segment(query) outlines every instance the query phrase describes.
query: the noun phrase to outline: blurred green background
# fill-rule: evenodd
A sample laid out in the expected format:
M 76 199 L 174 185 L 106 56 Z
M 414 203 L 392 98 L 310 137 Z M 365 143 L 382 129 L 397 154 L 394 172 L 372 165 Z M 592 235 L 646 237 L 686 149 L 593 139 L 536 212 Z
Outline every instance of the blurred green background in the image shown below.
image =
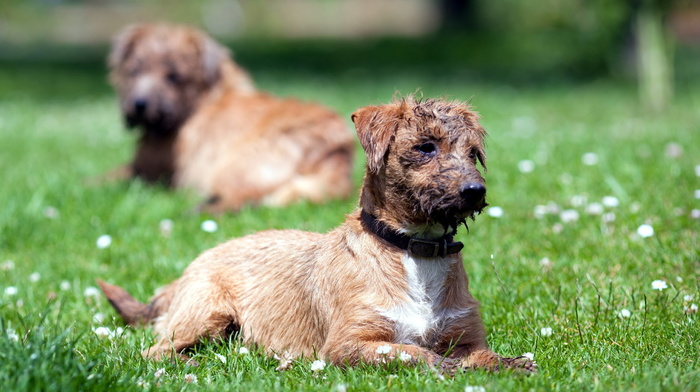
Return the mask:
M 0 277 L 0 390 L 194 390 L 182 377 L 191 372 L 200 378 L 199 390 L 315 390 L 319 391 L 434 390 L 464 391 L 466 386 L 484 386 L 485 390 L 683 391 L 700 390 L 697 300 L 700 296 L 700 160 L 700 0 L 190 0 L 0 0 Z M 269 228 L 291 228 L 323 232 L 338 225 L 357 202 L 355 198 L 316 205 L 303 203 L 285 208 L 250 208 L 220 217 L 201 216 L 193 211 L 199 197 L 133 181 L 90 186 L 88 180 L 130 160 L 137 134 L 124 131 L 115 94 L 107 82 L 106 57 L 112 35 L 128 24 L 146 21 L 171 21 L 199 26 L 232 49 L 236 61 L 248 69 L 261 90 L 320 102 L 341 113 L 350 126 L 350 113 L 361 106 L 390 101 L 395 91 L 470 100 L 476 107 L 488 132 L 489 201 L 502 215 L 486 213 L 458 236 L 468 247 L 463 254 L 473 295 L 480 300 L 491 347 L 507 356 L 532 352 L 540 365 L 540 376 L 526 378 L 470 372 L 445 379 L 418 369 L 330 369 L 321 377 L 309 376 L 308 363 L 298 362 L 290 372 L 276 373 L 277 362 L 261 355 L 239 356 L 235 346 L 206 345 L 196 354 L 200 367 L 142 361 L 139 351 L 151 343 L 150 332 L 133 329 L 114 339 L 97 335 L 96 329 L 125 327 L 104 299 L 94 291 L 96 277 L 122 285 L 142 300 L 178 275 L 198 253 L 230 238 Z M 212 234 L 199 229 L 204 219 L 217 219 L 220 229 Z M 359 188 L 364 156 L 358 148 L 355 181 Z M 115 242 L 101 250 L 95 241 L 108 233 Z M 163 234 L 159 226 L 167 219 L 175 226 L 171 234 Z M 643 239 L 638 230 L 651 225 L 656 233 Z M 657 279 L 668 283 L 666 291 L 652 288 Z M 547 338 L 540 331 L 546 327 L 554 330 Z M 169 376 L 156 376 L 165 365 Z M 600 204 L 612 197 L 614 206 Z
M 255 73 L 280 70 L 326 76 L 377 77 L 398 72 L 446 75 L 478 81 L 488 80 L 504 84 L 532 84 L 587 81 L 610 77 L 637 84 L 641 71 L 661 82 L 662 93 L 651 91 L 663 101 L 653 105 L 663 108 L 671 99 L 674 83 L 677 89 L 700 77 L 700 1 L 694 0 L 459 0 L 207 0 L 200 1 L 134 0 L 3 0 L 0 4 L 0 64 L 5 70 L 1 77 L 13 78 L 12 68 L 33 68 L 49 76 L 46 85 L 33 87 L 52 91 L 60 81 L 50 79 L 52 69 L 67 68 L 83 75 L 97 77 L 104 73 L 104 59 L 110 39 L 114 33 L 127 24 L 146 21 L 172 21 L 199 26 L 232 48 L 238 61 Z M 3 96 L 28 92 L 23 84 L 2 80 Z M 650 15 L 652 36 L 645 38 L 644 15 Z M 651 71 L 642 65 L 645 51 L 652 53 Z M 78 94 L 86 92 L 76 88 L 71 90 Z

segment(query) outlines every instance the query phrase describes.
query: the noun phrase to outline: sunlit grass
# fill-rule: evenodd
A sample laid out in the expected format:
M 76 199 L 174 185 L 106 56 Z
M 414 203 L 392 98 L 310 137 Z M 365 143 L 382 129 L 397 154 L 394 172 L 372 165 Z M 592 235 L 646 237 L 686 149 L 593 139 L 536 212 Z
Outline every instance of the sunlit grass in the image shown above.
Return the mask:
M 647 113 L 637 105 L 634 88 L 609 82 L 586 85 L 558 85 L 528 88 L 474 82 L 456 75 L 398 74 L 379 80 L 354 73 L 305 79 L 268 71 L 258 78 L 260 86 L 276 93 L 323 101 L 347 118 L 359 106 L 389 101 L 395 91 L 470 100 L 481 114 L 487 131 L 489 209 L 460 234 L 472 294 L 480 301 L 492 348 L 506 355 L 533 354 L 541 371 L 532 378 L 472 371 L 445 378 L 424 367 L 410 368 L 400 363 L 344 369 L 316 364 L 312 360 L 294 361 L 287 371 L 277 371 L 279 360 L 262 355 L 258 347 L 242 348 L 239 341 L 207 343 L 192 352 L 199 365 L 144 361 L 139 353 L 153 342 L 150 330 L 125 327 L 95 287 L 96 277 L 122 285 L 143 301 L 157 288 L 176 278 L 187 264 L 202 251 L 233 237 L 269 228 L 293 228 L 324 232 L 338 225 L 357 203 L 354 199 L 318 205 L 301 204 L 283 209 L 247 209 L 235 215 L 203 216 L 195 213 L 196 197 L 134 182 L 94 185 L 88 180 L 127 160 L 135 137 L 123 131 L 114 98 L 100 75 L 64 74 L 80 80 L 81 94 L 74 94 L 65 80 L 50 92 L 31 86 L 32 76 L 24 74 L 25 90 L 0 94 L 0 163 L 3 185 L 0 189 L 0 380 L 3 390 L 328 390 L 335 391 L 412 390 L 465 390 L 466 385 L 494 390 L 700 390 L 700 329 L 698 323 L 700 260 L 698 232 L 700 143 L 700 89 L 682 88 L 674 106 L 662 114 Z M 361 181 L 362 169 L 358 166 L 354 180 Z

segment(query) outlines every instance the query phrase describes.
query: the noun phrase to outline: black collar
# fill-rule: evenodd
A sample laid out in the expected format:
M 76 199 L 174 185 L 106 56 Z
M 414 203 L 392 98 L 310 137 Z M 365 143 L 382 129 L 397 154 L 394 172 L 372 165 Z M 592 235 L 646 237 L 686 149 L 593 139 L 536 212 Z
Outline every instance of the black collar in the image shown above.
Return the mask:
M 361 219 L 368 229 L 373 233 L 382 239 L 399 248 L 407 251 L 414 256 L 426 258 L 442 257 L 457 253 L 463 248 L 463 242 L 453 242 L 454 237 L 454 233 L 446 234 L 438 239 L 432 240 L 416 238 L 396 232 L 364 210 L 361 210 Z

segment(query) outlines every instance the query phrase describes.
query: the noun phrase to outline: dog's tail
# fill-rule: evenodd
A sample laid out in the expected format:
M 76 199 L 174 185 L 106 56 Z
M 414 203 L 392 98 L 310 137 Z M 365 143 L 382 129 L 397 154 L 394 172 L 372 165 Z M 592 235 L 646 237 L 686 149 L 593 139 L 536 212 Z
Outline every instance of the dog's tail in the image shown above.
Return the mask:
M 148 324 L 163 313 L 169 305 L 169 301 L 170 295 L 166 295 L 170 290 L 165 289 L 165 292 L 155 296 L 148 305 L 141 303 L 134 298 L 125 290 L 118 286 L 110 284 L 98 279 L 97 283 L 109 301 L 127 324 L 132 325 Z

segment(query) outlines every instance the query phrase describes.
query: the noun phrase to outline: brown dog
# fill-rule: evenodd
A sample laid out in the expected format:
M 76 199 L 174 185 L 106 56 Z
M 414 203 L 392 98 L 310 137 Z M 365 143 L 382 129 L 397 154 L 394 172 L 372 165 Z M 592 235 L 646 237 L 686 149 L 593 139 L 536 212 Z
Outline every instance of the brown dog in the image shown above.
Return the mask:
M 238 209 L 247 204 L 284 205 L 302 199 L 318 202 L 328 198 L 348 196 L 352 190 L 351 173 L 354 145 L 351 133 L 338 115 L 320 106 L 291 99 L 279 99 L 256 91 L 248 75 L 230 59 L 227 51 L 203 33 L 188 27 L 159 24 L 130 26 L 117 36 L 109 57 L 110 79 L 117 91 L 127 125 L 141 130 L 135 157 L 130 164 L 112 175 L 119 177 L 139 177 L 148 182 L 161 182 L 179 188 L 192 188 L 205 196 L 210 204 L 206 208 L 213 212 Z
M 476 300 L 470 295 L 461 255 L 462 243 L 452 241 L 458 226 L 485 208 L 485 182 L 477 168 L 477 162 L 484 163 L 483 139 L 486 133 L 477 122 L 477 115 L 464 104 L 439 100 L 416 101 L 409 97 L 388 105 L 359 108 L 352 117 L 367 158 L 367 169 L 361 194 L 360 209 L 349 215 L 343 225 L 325 235 L 291 230 L 261 232 L 227 242 L 202 254 L 185 270 L 184 275 L 155 296 L 149 305 L 139 303 L 119 287 L 99 281 L 106 296 L 128 324 L 153 322 L 161 340 L 143 354 L 154 359 L 181 353 L 204 338 L 218 338 L 238 331 L 245 342 L 260 344 L 269 352 L 295 356 L 319 356 L 340 365 L 379 361 L 393 357 L 463 368 L 514 368 L 532 372 L 536 365 L 525 357 L 504 358 L 489 350 Z

